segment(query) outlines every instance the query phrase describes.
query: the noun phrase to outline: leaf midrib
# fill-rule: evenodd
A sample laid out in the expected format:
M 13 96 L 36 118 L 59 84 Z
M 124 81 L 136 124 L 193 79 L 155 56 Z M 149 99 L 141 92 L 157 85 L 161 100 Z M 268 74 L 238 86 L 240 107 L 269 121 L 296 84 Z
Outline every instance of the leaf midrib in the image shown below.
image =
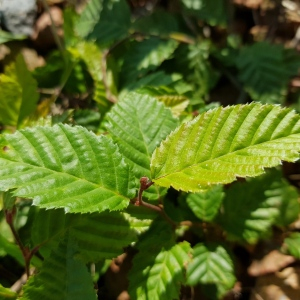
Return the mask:
M 282 139 L 285 139 L 292 136 L 298 136 L 299 134 L 299 141 L 300 139 L 300 133 L 295 133 L 290 135 L 276 139 L 272 140 L 270 140 L 260 143 L 239 149 L 232 152 L 228 153 L 225 154 L 212 159 L 206 160 L 199 163 L 195 163 L 187 167 L 185 167 L 180 170 L 176 170 L 164 175 L 154 178 L 154 180 L 158 180 L 158 179 L 167 177 L 175 173 L 179 173 L 196 166 L 201 166 L 202 164 L 206 164 L 211 162 L 216 161 L 221 158 L 225 157 L 228 155 L 236 154 L 237 152 L 252 148 L 252 147 L 256 147 L 260 145 L 266 144 L 270 142 L 279 141 Z M 288 151 L 297 151 L 299 154 L 299 151 L 295 150 L 285 150 Z M 276 157 L 274 156 L 267 156 L 270 157 Z M 251 165 L 255 165 L 254 163 Z M 280 156 L 277 157 L 280 158 Z
M 114 190 L 112 190 L 104 186 L 102 186 L 96 183 L 91 182 L 84 178 L 81 178 L 71 174 L 46 168 L 45 167 L 35 166 L 32 165 L 27 163 L 17 161 L 13 161 L 3 158 L 0 157 L 0 159 L 2 159 L 6 161 L 10 161 L 12 164 L 16 164 L 21 165 L 21 164 L 25 166 L 30 166 L 31 170 L 34 169 L 39 169 L 49 171 L 54 173 L 55 174 L 64 174 L 62 175 L 67 176 L 65 175 L 75 178 L 75 181 L 79 181 L 81 180 L 96 187 L 95 189 L 100 188 L 104 189 L 104 190 L 115 193 L 116 195 L 121 197 L 125 199 L 129 199 L 129 198 L 125 196 Z M 26 186 L 27 183 L 23 184 L 22 185 L 22 186 Z M 1 176 L 0 178 L 1 180 Z

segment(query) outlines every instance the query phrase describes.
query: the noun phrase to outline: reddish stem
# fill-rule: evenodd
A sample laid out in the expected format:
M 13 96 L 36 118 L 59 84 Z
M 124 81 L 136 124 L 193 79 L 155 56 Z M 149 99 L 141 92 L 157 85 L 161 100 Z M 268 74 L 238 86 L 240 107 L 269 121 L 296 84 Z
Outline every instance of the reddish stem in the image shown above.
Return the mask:
M 28 279 L 30 275 L 30 262 L 33 255 L 37 252 L 39 248 L 38 246 L 34 248 L 31 250 L 27 247 L 25 247 L 20 238 L 14 226 L 14 218 L 16 213 L 16 209 L 15 207 L 11 210 L 5 210 L 5 213 L 6 221 L 10 228 L 16 242 L 22 253 L 25 263 L 25 271 Z

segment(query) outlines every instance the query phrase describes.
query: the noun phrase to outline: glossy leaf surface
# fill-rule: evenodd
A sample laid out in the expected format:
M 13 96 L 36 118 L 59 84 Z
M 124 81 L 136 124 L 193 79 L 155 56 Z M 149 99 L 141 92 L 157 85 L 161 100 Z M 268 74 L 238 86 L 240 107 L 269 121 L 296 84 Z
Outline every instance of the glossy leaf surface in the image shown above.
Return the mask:
M 232 182 L 238 177 L 256 176 L 264 173 L 264 168 L 280 165 L 282 160 L 293 162 L 299 158 L 300 142 L 300 125 L 299 116 L 289 109 L 273 105 L 263 105 L 256 103 L 246 105 L 240 105 L 214 109 L 200 115 L 192 121 L 183 124 L 168 136 L 153 153 L 151 164 L 151 172 L 153 180 L 157 185 L 167 187 L 171 186 L 178 190 L 197 192 L 207 188 L 212 184 L 224 184 Z
M 104 136 L 99 137 L 81 127 L 72 127 L 60 124 L 53 127 L 37 127 L 18 131 L 14 134 L 1 136 L 0 171 L 0 190 L 16 189 L 14 194 L 21 197 L 33 199 L 33 204 L 43 208 L 63 208 L 68 212 L 89 212 L 109 210 L 119 210 L 126 207 L 129 203 L 129 199 L 135 195 L 135 191 L 132 186 L 132 180 L 129 169 L 112 141 Z
M 126 159 L 127 163 L 132 166 L 132 170 L 136 178 L 139 179 L 143 176 L 150 178 L 150 161 L 153 151 L 168 134 L 177 127 L 178 121 L 172 115 L 171 111 L 155 99 L 149 96 L 131 93 L 126 96 L 124 100 L 115 105 L 108 116 L 109 123 L 107 127 L 115 142 L 118 144 L 120 151 Z M 151 198 L 157 199 L 160 193 L 157 187 L 151 187 L 145 194 Z

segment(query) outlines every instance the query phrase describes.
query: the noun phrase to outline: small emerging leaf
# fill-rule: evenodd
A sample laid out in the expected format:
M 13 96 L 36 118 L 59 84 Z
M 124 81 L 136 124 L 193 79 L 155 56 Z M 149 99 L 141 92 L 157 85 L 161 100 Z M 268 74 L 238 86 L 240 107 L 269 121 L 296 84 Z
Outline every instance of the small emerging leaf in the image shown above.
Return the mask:
M 263 105 L 256 103 L 246 105 L 239 105 L 215 109 L 202 114 L 193 120 L 183 124 L 168 136 L 154 152 L 152 156 L 151 167 L 152 180 L 158 185 L 166 187 L 171 186 L 178 190 L 197 192 L 207 188 L 212 184 L 224 184 L 232 182 L 238 177 L 256 176 L 264 173 L 264 168 L 277 166 L 284 160 L 292 162 L 299 158 L 300 142 L 300 125 L 299 116 L 289 109 L 273 105 Z

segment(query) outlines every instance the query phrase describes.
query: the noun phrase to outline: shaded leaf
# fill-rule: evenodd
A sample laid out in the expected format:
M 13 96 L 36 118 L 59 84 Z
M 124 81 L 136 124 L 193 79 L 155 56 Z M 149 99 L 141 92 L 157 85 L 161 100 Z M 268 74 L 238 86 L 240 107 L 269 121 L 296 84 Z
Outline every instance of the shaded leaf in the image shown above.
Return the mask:
M 124 62 L 122 68 L 121 78 L 125 86 L 146 74 L 148 72 L 156 69 L 165 60 L 170 58 L 172 54 L 178 45 L 178 42 L 171 40 L 162 40 L 156 37 L 152 37 L 139 42 L 136 41 L 131 44 L 131 46 L 124 56 Z
M 120 40 L 128 35 L 130 24 L 130 20 L 131 16 L 130 9 L 126 1 L 127 0 L 101 0 L 103 3 L 103 9 L 99 18 L 99 20 L 94 27 L 92 32 L 88 35 L 88 39 L 95 40 L 99 44 L 106 44 L 113 41 Z
M 130 11 L 128 5 L 125 0 L 90 0 L 83 11 L 79 20 L 75 28 L 77 32 L 81 37 L 95 40 L 96 38 L 97 43 L 104 44 L 115 40 L 120 39 L 127 35 L 130 24 Z
M 9 255 L 15 259 L 20 265 L 24 266 L 24 259 L 21 252 L 20 248 L 14 243 L 12 243 L 5 238 L 4 236 L 0 235 L 0 256 L 8 254 Z M 0 298 L 1 300 L 1 296 Z
M 57 246 L 58 242 L 68 234 L 76 240 L 78 245 L 77 256 L 86 262 L 95 262 L 104 259 L 113 258 L 123 253 L 123 248 L 137 241 L 138 235 L 147 230 L 151 223 L 157 216 L 157 214 L 142 207 L 136 207 L 130 206 L 124 213 L 116 212 L 107 212 L 91 214 L 65 214 L 63 210 L 40 210 L 34 221 L 32 229 L 32 240 L 35 245 L 42 245 L 39 250 L 45 257 L 49 256 L 51 249 Z
M 88 34 L 92 31 L 99 20 L 101 15 L 101 13 L 103 10 L 103 0 L 90 0 L 85 7 L 80 16 L 80 18 L 76 24 L 75 29 L 79 36 L 84 38 L 88 36 Z
M 108 115 L 108 130 L 112 136 L 113 140 L 118 144 L 120 151 L 125 158 L 127 163 L 132 167 L 132 171 L 138 180 L 143 176 L 150 178 L 150 162 L 151 156 L 154 150 L 165 137 L 178 126 L 178 121 L 172 115 L 170 110 L 156 100 L 156 99 L 146 95 L 142 95 L 135 93 L 128 93 L 122 102 L 116 104 Z M 152 187 L 144 194 L 151 198 L 157 199 L 159 196 L 159 191 L 156 187 Z
M 85 63 L 92 78 L 94 82 L 93 100 L 99 105 L 100 114 L 104 115 L 111 107 L 112 103 L 107 100 L 105 87 L 103 81 L 102 62 L 103 56 L 102 52 L 98 46 L 94 43 L 85 41 L 76 45 L 76 50 L 79 53 L 80 57 Z M 107 83 L 110 90 L 113 95 L 117 93 L 115 84 L 114 79 L 112 75 L 110 70 L 107 70 Z
M 211 1 L 209 0 L 181 0 L 187 13 L 195 16 L 201 20 L 205 21 L 209 24 L 213 26 L 218 25 L 225 25 L 227 21 L 227 14 L 226 1 L 222 0 Z
M 210 189 L 206 191 L 199 193 L 189 194 L 186 199 L 189 206 L 195 215 L 200 219 L 204 221 L 212 221 L 217 214 L 223 199 L 224 195 L 222 186 L 215 186 Z
M 248 105 L 240 105 L 215 109 L 202 114 L 193 120 L 183 124 L 168 136 L 153 153 L 151 163 L 151 172 L 153 180 L 157 185 L 167 187 L 171 186 L 178 190 L 197 192 L 207 188 L 212 184 L 233 182 L 237 177 L 256 176 L 264 173 L 264 168 L 277 166 L 284 160 L 293 162 L 298 159 L 300 146 L 300 127 L 299 116 L 289 109 L 271 105 L 264 105 L 253 103 Z
M 285 238 L 284 243 L 281 250 L 285 253 L 289 254 L 293 256 L 298 259 L 300 259 L 300 233 L 296 232 L 291 234 L 290 233 L 289 237 Z
M 197 244 L 193 249 L 193 258 L 188 265 L 187 270 L 187 284 L 193 286 L 199 284 L 204 285 L 204 290 L 215 299 L 220 299 L 226 292 L 232 288 L 236 280 L 234 273 L 234 268 L 233 263 L 230 256 L 227 251 L 222 245 L 210 243 L 211 244 Z M 214 285 L 213 289 L 210 285 Z
M 64 22 L 63 23 L 64 41 L 65 47 L 73 46 L 77 41 L 77 38 L 75 32 L 75 24 L 77 24 L 79 17 L 76 13 L 74 9 L 70 7 L 66 7 L 63 11 L 63 18 Z
M 174 233 L 173 235 L 168 225 L 164 222 L 156 222 L 137 244 L 137 247 L 140 252 L 136 254 L 133 260 L 133 266 L 129 273 L 129 292 L 131 299 L 147 299 L 160 300 L 179 299 L 180 284 L 185 282 L 184 273 L 184 265 L 189 259 L 188 254 L 190 250 L 190 245 L 186 241 L 175 245 Z
M 289 81 L 291 77 L 297 75 L 300 64 L 300 60 L 298 55 L 293 55 L 292 50 L 285 50 L 282 45 L 276 45 L 265 42 L 259 42 L 249 46 L 242 48 L 236 60 L 236 63 L 239 70 L 239 77 L 246 89 L 254 99 L 259 100 L 263 97 L 265 103 L 267 98 L 274 98 L 283 93 L 282 91 L 286 89 Z M 275 101 L 283 102 L 279 99 Z
M 182 75 L 176 73 L 170 74 L 168 74 L 162 71 L 158 71 L 146 75 L 140 79 L 136 81 L 129 83 L 128 84 L 125 89 L 122 90 L 121 95 L 125 93 L 125 94 L 129 91 L 133 91 L 138 90 L 139 93 L 144 88 L 155 87 L 153 88 L 158 88 L 162 86 L 167 86 L 176 89 L 176 91 L 181 94 L 181 93 L 185 93 L 187 91 L 191 90 L 191 86 L 190 86 L 183 82 L 182 77 Z M 186 85 L 184 87 L 184 91 L 181 91 L 182 85 Z M 180 91 L 177 91 L 179 87 Z
M 135 31 L 150 35 L 168 36 L 172 33 L 179 31 L 179 23 L 175 15 L 163 10 L 156 10 L 152 14 L 148 16 L 144 16 L 138 19 L 134 22 L 132 26 Z
M 299 211 L 298 196 L 297 192 L 283 179 L 280 172 L 268 172 L 267 174 L 247 181 L 247 183 L 237 183 L 233 185 L 226 191 L 226 195 L 223 204 L 223 213 L 221 217 L 221 221 L 222 227 L 227 233 L 228 238 L 234 240 L 245 241 L 249 243 L 255 243 L 260 238 L 266 237 L 270 232 L 271 226 L 274 225 L 288 224 L 296 219 Z M 297 207 L 295 213 L 287 211 L 288 202 L 293 202 Z
M 31 114 L 34 110 L 39 97 L 37 90 L 37 83 L 27 68 L 26 64 L 22 55 L 20 53 L 17 57 L 15 62 L 7 67 L 4 74 L 0 74 L 0 120 L 4 125 L 19 126 L 25 118 Z
M 36 127 L 18 131 L 11 135 L 2 136 L 1 140 L 2 150 L 0 154 L 0 186 L 1 190 L 16 188 L 14 195 L 21 197 L 33 199 L 33 204 L 44 208 L 63 208 L 69 212 L 88 212 L 110 210 L 119 210 L 128 206 L 129 201 L 135 194 L 132 181 L 128 167 L 119 153 L 117 146 L 112 143 L 110 139 L 104 136 L 99 137 L 81 127 L 72 127 L 60 124 L 52 127 Z
M 97 300 L 96 293 L 93 287 L 92 277 L 88 271 L 86 266 L 83 262 L 79 261 L 74 258 L 78 248 L 75 242 L 72 238 L 68 237 L 59 244 L 59 245 L 44 262 L 42 267 L 39 273 L 31 277 L 24 288 L 24 293 L 21 299 L 35 300 L 46 299 L 53 300 L 53 295 L 55 295 L 55 299 L 60 300 L 70 299 L 79 300 L 85 299 L 90 300 Z

